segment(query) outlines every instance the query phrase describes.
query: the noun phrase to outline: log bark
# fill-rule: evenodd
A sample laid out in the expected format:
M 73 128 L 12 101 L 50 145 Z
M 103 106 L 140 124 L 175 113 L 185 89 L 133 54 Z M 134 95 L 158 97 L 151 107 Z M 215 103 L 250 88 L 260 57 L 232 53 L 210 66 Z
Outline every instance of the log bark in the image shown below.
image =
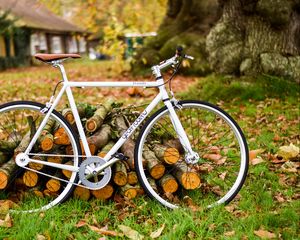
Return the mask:
M 17 166 L 14 159 L 13 158 L 7 162 L 5 164 L 4 163 L 0 169 L 0 189 L 5 189 L 8 185 L 10 181 L 14 179 L 16 170 L 17 172 Z
M 102 124 L 106 116 L 111 110 L 111 106 L 114 101 L 111 99 L 108 100 L 108 101 L 98 107 L 93 116 L 86 121 L 86 123 L 85 127 L 88 132 L 94 132 L 101 127 Z
M 127 182 L 127 172 L 126 165 L 121 161 L 119 161 L 115 163 L 113 179 L 114 183 L 118 185 L 119 186 L 124 186 Z
M 180 155 L 184 154 L 184 152 L 185 152 L 183 147 L 181 143 L 180 144 L 180 140 L 176 138 L 177 139 L 167 139 L 169 140 L 165 139 L 163 141 L 163 145 L 168 146 L 166 147 L 171 147 L 177 149 L 177 151 L 178 151 Z
M 31 135 L 30 131 L 28 132 L 27 132 L 21 141 L 17 148 L 15 148 L 14 152 L 14 156 L 16 156 L 20 153 L 25 151 L 29 144 L 31 139 L 30 136 Z
M 0 153 L 0 166 L 2 166 L 2 164 L 6 163 L 9 159 L 9 155 L 5 153 L 1 152 Z
M 174 171 L 172 173 L 183 187 L 186 189 L 191 190 L 195 189 L 199 187 L 201 182 L 200 177 L 196 171 L 192 169 L 183 161 L 180 161 L 176 163 L 174 167 Z
M 6 152 L 10 153 L 8 152 L 13 152 L 16 147 L 18 146 L 19 142 L 4 140 L 0 140 L 0 151 Z
M 152 149 L 157 157 L 158 157 L 158 159 L 168 164 L 173 164 L 177 162 L 180 158 L 180 156 L 179 152 L 176 148 L 170 147 L 165 146 L 161 144 L 154 144 L 153 146 L 152 144 Z
M 105 146 L 109 141 L 111 137 L 112 131 L 111 127 L 107 124 L 103 124 L 100 129 L 91 136 L 87 138 L 88 143 L 94 146 L 96 148 L 94 149 L 99 149 Z
M 159 160 L 156 156 L 153 151 L 151 151 L 145 144 L 144 147 L 143 156 L 146 161 L 148 171 L 152 177 L 152 178 L 156 179 L 156 180 L 161 178 L 164 175 L 165 171 L 165 167 Z
M 101 150 L 97 155 L 102 158 L 104 158 L 106 155 L 111 149 L 114 145 L 115 143 L 113 141 L 109 141 Z
M 129 137 L 121 147 L 121 152 L 129 159 L 125 162 L 127 162 L 131 170 L 133 170 L 135 169 L 134 162 L 134 151 L 135 145 L 134 141 L 130 138 Z M 120 115 L 119 115 L 115 117 L 114 121 L 114 125 L 115 125 L 118 132 L 119 136 L 121 136 L 126 132 L 127 128 L 127 126 L 125 122 L 124 116 Z
M 80 199 L 86 201 L 88 201 L 90 198 L 90 194 L 91 196 L 90 190 L 83 187 L 77 186 L 76 185 L 75 191 L 74 189 L 73 195 L 75 198 Z
M 39 137 L 38 142 L 40 143 L 40 147 L 43 151 L 47 151 L 51 150 L 54 144 L 54 138 L 52 134 L 54 130 L 56 123 L 56 122 L 54 119 L 50 118 L 44 127 L 42 131 L 40 136 Z
M 106 186 L 100 189 L 96 190 L 92 190 L 91 192 L 93 196 L 97 199 L 105 200 L 111 198 L 114 192 L 114 189 L 112 185 L 111 184 L 107 184 Z

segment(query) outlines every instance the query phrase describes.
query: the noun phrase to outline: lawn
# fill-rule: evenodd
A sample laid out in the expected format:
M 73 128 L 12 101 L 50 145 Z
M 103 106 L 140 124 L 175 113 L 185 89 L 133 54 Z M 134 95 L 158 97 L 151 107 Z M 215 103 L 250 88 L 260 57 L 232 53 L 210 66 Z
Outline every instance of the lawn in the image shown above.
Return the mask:
M 206 78 L 185 77 L 179 76 L 174 83 L 175 91 L 183 98 L 191 98 L 195 97 L 211 101 L 228 111 L 241 126 L 246 136 L 250 150 L 250 166 L 248 176 L 245 184 L 235 200 L 228 205 L 210 209 L 201 209 L 197 211 L 175 210 L 169 210 L 147 197 L 140 197 L 131 201 L 117 198 L 113 200 L 102 202 L 98 200 L 92 200 L 88 202 L 72 199 L 45 212 L 30 214 L 10 214 L 7 220 L 12 223 L 10 227 L 0 227 L 0 239 L 123 239 L 121 233 L 132 239 L 149 239 L 157 237 L 161 239 L 264 239 L 268 238 L 281 239 L 299 239 L 300 208 L 299 175 L 299 154 L 291 159 L 279 156 L 280 147 L 292 144 L 299 147 L 300 143 L 299 134 L 299 85 L 264 76 L 263 84 L 255 84 L 253 79 L 244 81 L 244 85 L 239 83 L 234 79 L 212 75 Z M 44 103 L 48 100 L 55 85 L 55 79 L 59 79 L 59 73 L 48 66 L 40 66 L 10 70 L 0 73 L 1 94 L 0 103 L 20 99 L 40 101 Z M 143 78 L 133 77 L 111 62 L 92 62 L 84 60 L 80 62 L 67 63 L 66 67 L 71 79 L 94 81 L 98 79 L 123 81 L 131 79 L 139 81 Z M 125 91 L 121 89 L 75 89 L 75 98 L 81 101 L 92 103 L 100 102 L 107 96 L 115 96 L 127 104 L 134 103 L 138 105 L 146 102 L 142 96 L 149 100 L 155 93 L 151 90 L 145 90 L 132 97 Z M 274 86 L 269 89 L 266 84 Z M 0 219 L 4 219 L 5 215 L 1 215 Z M 222 94 L 222 88 L 227 94 Z

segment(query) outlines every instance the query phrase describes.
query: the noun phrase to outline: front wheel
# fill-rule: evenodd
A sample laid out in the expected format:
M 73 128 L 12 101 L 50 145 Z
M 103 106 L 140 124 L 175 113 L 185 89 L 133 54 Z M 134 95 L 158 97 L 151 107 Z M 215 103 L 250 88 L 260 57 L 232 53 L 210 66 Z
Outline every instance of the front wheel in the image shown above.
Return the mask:
M 180 101 L 181 108 L 175 107 L 179 119 L 182 124 L 193 150 L 201 156 L 197 164 L 187 164 L 185 160 L 185 151 L 173 127 L 168 109 L 164 107 L 152 115 L 145 124 L 139 135 L 135 149 L 135 165 L 138 177 L 141 184 L 149 196 L 157 200 L 166 207 L 173 208 L 188 206 L 193 206 L 212 207 L 221 204 L 227 204 L 235 197 L 241 188 L 245 180 L 248 167 L 248 147 L 244 136 L 240 128 L 234 120 L 223 110 L 209 103 L 198 101 Z
M 30 163 L 23 167 L 19 167 L 15 161 L 16 155 L 25 151 L 37 129 L 46 115 L 40 112 L 45 106 L 38 103 L 26 101 L 18 101 L 0 105 L 0 201 L 4 202 L 7 201 L 13 202 L 12 206 L 15 210 L 23 212 L 32 212 L 46 210 L 53 206 L 62 202 L 68 198 L 74 187 L 73 183 L 77 181 L 77 172 L 71 172 L 52 167 L 39 163 Z M 58 112 L 53 111 L 34 146 L 29 153 L 29 157 L 37 160 L 70 165 L 78 167 L 80 159 L 81 151 L 78 139 L 69 123 Z M 67 153 L 66 149 L 70 149 L 71 153 Z

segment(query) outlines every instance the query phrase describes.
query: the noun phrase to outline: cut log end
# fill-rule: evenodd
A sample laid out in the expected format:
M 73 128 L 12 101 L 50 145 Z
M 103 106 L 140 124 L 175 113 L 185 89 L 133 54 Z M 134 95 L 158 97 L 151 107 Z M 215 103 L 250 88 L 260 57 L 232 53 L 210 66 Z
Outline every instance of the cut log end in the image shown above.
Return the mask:
M 40 146 L 43 151 L 47 151 L 51 150 L 54 144 L 53 140 L 53 136 L 51 134 L 47 134 L 43 139 L 40 144 Z
M 113 186 L 111 184 L 107 184 L 106 186 L 101 189 L 95 190 L 93 190 L 91 191 L 93 196 L 98 199 L 105 200 L 111 198 L 113 194 L 114 190 Z
M 61 128 L 58 129 L 54 134 L 54 143 L 58 145 L 68 145 L 70 144 L 70 140 L 66 132 L 65 133 L 65 129 L 61 127 Z
M 72 112 L 67 112 L 67 114 L 66 112 L 64 116 L 65 118 L 70 124 L 74 124 L 75 123 L 75 119 Z
M 182 176 L 181 182 L 183 187 L 188 190 L 193 190 L 199 187 L 201 182 L 200 178 L 198 174 L 194 172 L 185 172 L 187 173 L 183 173 Z
M 95 122 L 96 121 L 91 120 L 89 122 L 88 120 L 86 124 L 86 128 L 89 132 L 93 132 L 96 131 L 97 126 Z
M 168 174 L 167 174 L 165 175 L 164 175 L 160 181 L 160 184 L 162 188 L 165 193 L 172 193 L 176 192 L 178 188 L 178 184 L 176 180 L 172 175 Z
M 180 156 L 179 151 L 175 148 L 167 148 L 164 153 L 164 161 L 169 164 L 174 164 L 179 160 Z
M 0 172 L 0 189 L 5 189 L 7 187 L 8 181 L 8 175 L 4 172 Z
M 150 174 L 152 177 L 152 178 L 156 179 L 156 180 L 161 178 L 164 175 L 165 171 L 165 166 L 162 164 L 159 164 L 155 165 L 155 166 L 151 168 L 150 173 Z
M 23 181 L 25 185 L 29 187 L 33 187 L 37 185 L 38 179 L 38 174 L 34 172 L 30 171 L 26 171 L 23 176 Z
M 85 201 L 89 200 L 90 196 L 90 190 L 82 187 L 76 186 L 75 190 L 74 190 L 73 194 L 75 198 L 80 199 Z
M 61 184 L 59 180 L 55 179 L 50 179 L 46 184 L 47 189 L 52 192 L 58 192 L 61 186 Z
M 124 196 L 130 199 L 132 199 L 136 197 L 137 195 L 137 190 L 135 189 L 129 189 L 124 192 Z
M 121 172 L 116 172 L 114 175 L 113 179 L 114 183 L 118 185 L 119 186 L 124 186 L 127 182 L 127 177 L 125 173 Z

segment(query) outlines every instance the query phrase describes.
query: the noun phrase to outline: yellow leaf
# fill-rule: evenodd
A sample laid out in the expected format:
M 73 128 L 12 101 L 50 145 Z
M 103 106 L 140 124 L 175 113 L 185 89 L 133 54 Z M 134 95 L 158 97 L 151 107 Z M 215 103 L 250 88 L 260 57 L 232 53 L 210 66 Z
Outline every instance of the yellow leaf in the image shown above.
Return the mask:
M 284 146 L 280 147 L 278 152 L 277 153 L 277 154 L 285 159 L 289 159 L 294 158 L 299 154 L 299 147 L 296 146 L 291 143 L 289 146 Z
M 258 157 L 253 159 L 249 162 L 253 165 L 256 165 L 265 161 L 260 157 Z
M 160 228 L 150 234 L 150 237 L 154 239 L 159 237 L 164 229 L 165 228 L 165 224 L 163 224 Z
M 9 214 L 10 213 L 6 214 L 5 219 L 3 220 L 0 219 L 0 227 L 4 227 L 9 228 L 13 226 L 12 220 Z
M 274 233 L 261 229 L 260 230 L 254 231 L 254 234 L 261 238 L 267 239 L 271 239 L 276 238 L 276 235 Z
M 124 233 L 124 235 L 130 239 L 136 240 L 140 240 L 144 239 L 144 236 L 142 235 L 138 232 L 127 226 L 123 225 L 120 225 L 118 226 L 120 230 Z

